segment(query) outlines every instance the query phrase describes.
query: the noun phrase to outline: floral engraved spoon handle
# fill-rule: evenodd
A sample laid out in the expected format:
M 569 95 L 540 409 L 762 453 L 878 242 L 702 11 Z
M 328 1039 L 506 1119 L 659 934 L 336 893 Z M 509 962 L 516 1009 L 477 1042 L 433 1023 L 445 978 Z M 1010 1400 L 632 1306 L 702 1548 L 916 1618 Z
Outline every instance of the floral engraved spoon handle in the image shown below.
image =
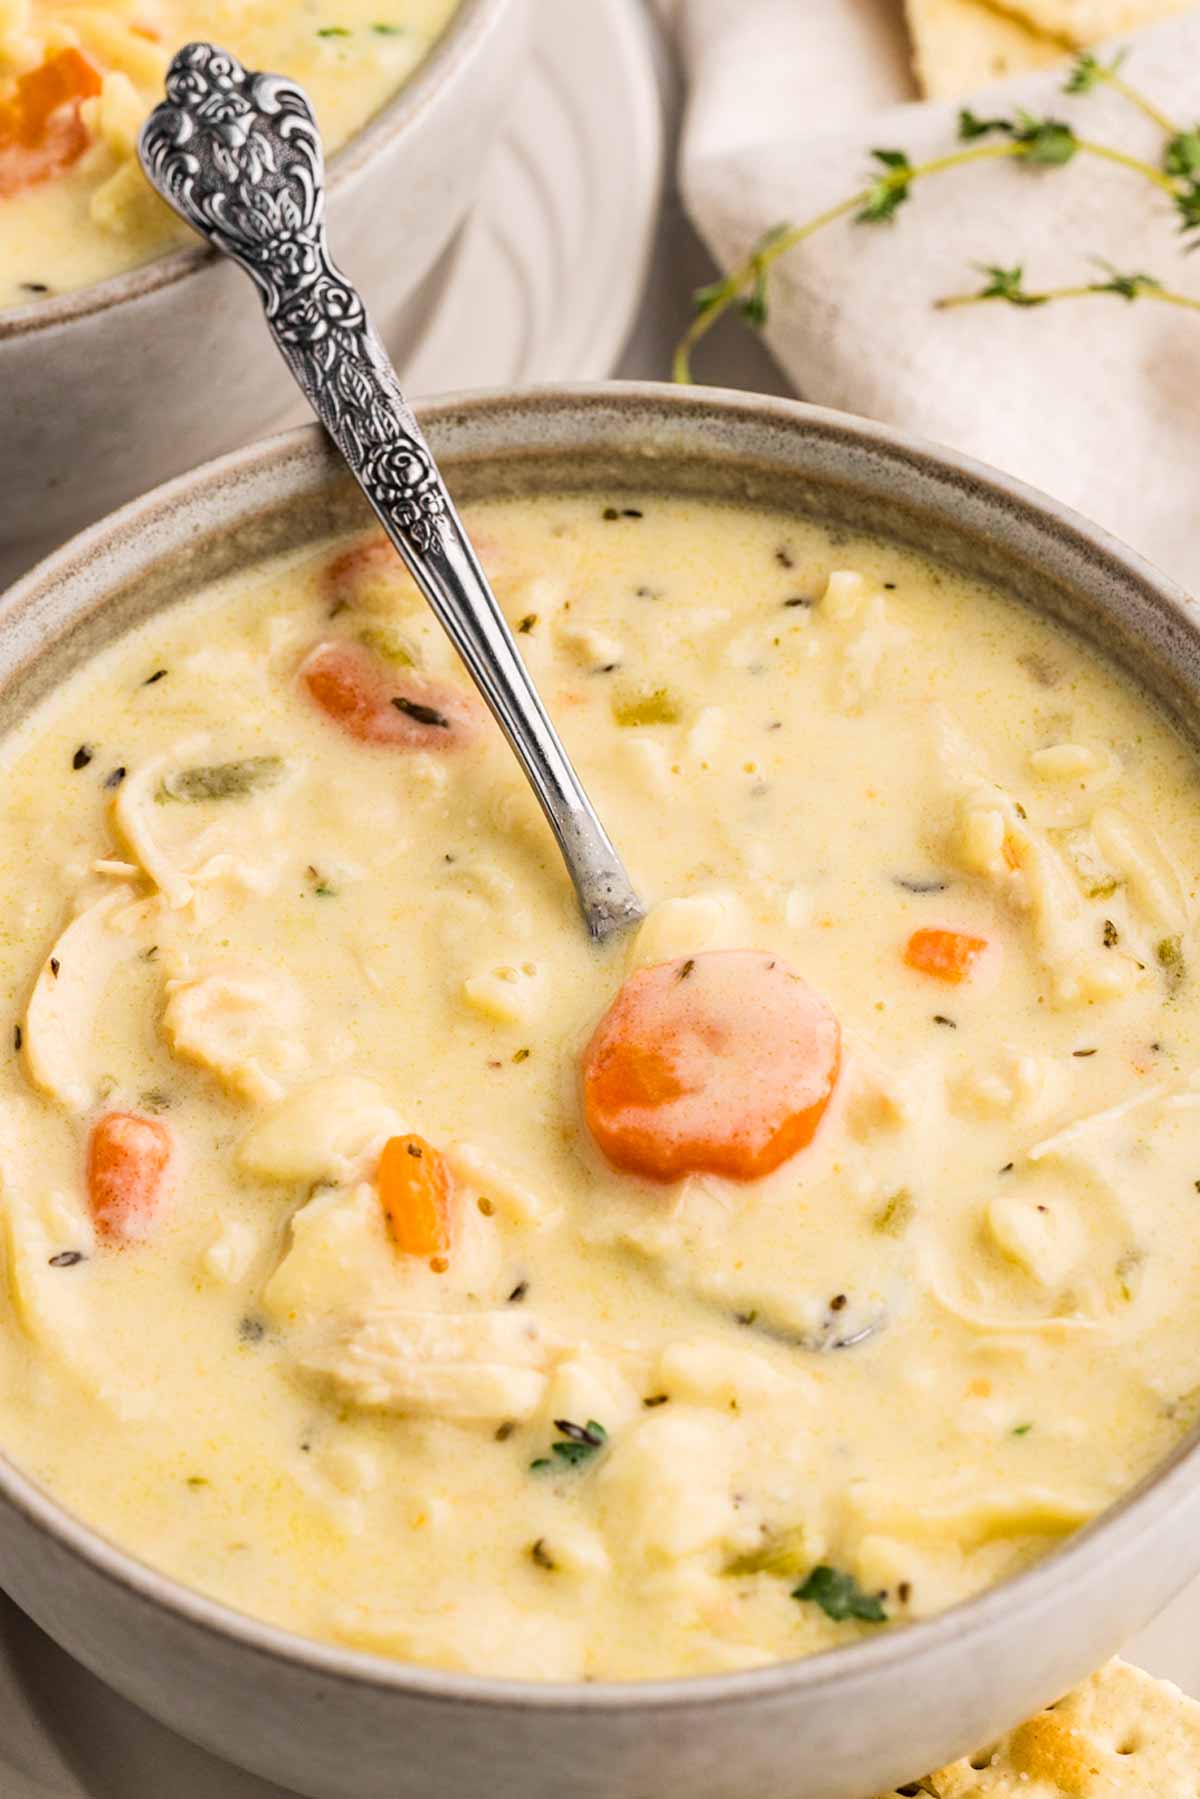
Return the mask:
M 258 285 L 268 326 L 293 375 L 348 464 L 385 529 L 448 634 L 522 764 L 560 846 L 590 931 L 598 941 L 642 917 L 643 909 L 544 709 L 417 423 L 357 292 L 332 262 L 326 241 L 323 144 L 309 103 L 301 88 L 274 74 L 249 72 L 230 54 L 208 43 L 192 43 L 175 57 L 166 76 L 166 97 L 143 126 L 139 147 L 142 166 L 160 194 L 213 245 L 242 266 Z

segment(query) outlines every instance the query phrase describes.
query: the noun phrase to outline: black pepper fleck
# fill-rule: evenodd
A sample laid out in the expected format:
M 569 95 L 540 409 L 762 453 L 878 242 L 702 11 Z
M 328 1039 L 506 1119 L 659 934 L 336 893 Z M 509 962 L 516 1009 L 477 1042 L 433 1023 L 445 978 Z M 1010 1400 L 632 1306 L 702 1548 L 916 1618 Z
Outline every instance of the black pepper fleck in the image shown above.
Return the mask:
M 93 751 L 85 745 L 80 745 L 73 754 L 72 761 L 72 768 L 77 771 L 86 767 L 93 759 Z

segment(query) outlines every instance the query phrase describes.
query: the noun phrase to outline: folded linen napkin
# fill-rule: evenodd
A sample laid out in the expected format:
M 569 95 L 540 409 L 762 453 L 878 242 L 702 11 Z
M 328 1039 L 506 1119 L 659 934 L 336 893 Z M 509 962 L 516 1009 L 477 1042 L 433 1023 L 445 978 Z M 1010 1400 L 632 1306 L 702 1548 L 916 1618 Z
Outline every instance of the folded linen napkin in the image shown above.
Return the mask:
M 1094 257 L 1200 298 L 1200 256 L 1189 259 L 1169 195 L 1121 166 L 1079 154 L 1065 167 L 989 161 L 917 182 L 890 224 L 835 223 L 780 259 L 769 273 L 767 341 L 800 394 L 809 400 L 888 421 L 996 464 L 1089 514 L 1200 594 L 1200 313 L 1152 300 L 1103 295 L 1026 308 L 997 301 L 942 312 L 936 297 L 980 288 L 979 265 L 1022 266 L 1030 290 L 1098 279 Z M 863 186 L 875 147 L 903 149 L 914 163 L 958 148 L 958 101 L 914 102 L 899 0 L 659 0 L 678 41 L 689 85 L 680 179 L 687 209 L 721 266 L 732 269 L 769 227 L 802 222 Z M 1065 95 L 1061 64 L 994 85 L 968 102 L 980 116 L 1026 110 L 1071 121 L 1080 133 L 1158 163 L 1164 133 L 1107 83 L 1084 95 Z M 1200 117 L 1200 11 L 1130 36 L 1123 74 L 1183 127 Z M 706 346 L 699 346 L 693 368 L 702 380 Z

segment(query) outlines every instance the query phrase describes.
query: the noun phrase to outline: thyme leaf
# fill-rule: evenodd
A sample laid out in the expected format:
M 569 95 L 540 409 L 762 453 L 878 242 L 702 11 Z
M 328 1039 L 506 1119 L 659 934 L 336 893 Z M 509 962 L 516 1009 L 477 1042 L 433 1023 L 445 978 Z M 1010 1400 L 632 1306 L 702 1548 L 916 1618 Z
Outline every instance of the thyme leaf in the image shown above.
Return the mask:
M 605 1427 L 592 1418 L 584 1426 L 567 1419 L 554 1420 L 555 1429 L 561 1434 L 550 1444 L 550 1455 L 537 1458 L 529 1464 L 531 1471 L 546 1471 L 562 1465 L 574 1467 L 588 1461 L 600 1452 L 609 1440 Z
M 872 1623 L 882 1623 L 888 1621 L 881 1595 L 864 1592 L 851 1574 L 820 1563 L 811 1570 L 806 1580 L 793 1591 L 792 1597 L 803 1602 L 814 1602 L 834 1621 L 855 1620 Z
M 906 153 L 901 150 L 875 148 L 870 154 L 883 168 L 869 187 L 855 216 L 856 220 L 863 223 L 882 223 L 892 220 L 903 203 L 908 200 L 915 171 Z

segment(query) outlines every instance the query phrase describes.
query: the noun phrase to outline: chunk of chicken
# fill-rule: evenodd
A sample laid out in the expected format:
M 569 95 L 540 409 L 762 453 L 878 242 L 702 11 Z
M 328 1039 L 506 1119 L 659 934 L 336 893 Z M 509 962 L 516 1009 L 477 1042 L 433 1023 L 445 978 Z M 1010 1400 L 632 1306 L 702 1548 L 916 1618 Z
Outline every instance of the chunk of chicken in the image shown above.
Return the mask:
M 292 979 L 282 972 L 232 965 L 169 980 L 162 1028 L 175 1053 L 212 1072 L 231 1094 L 257 1105 L 280 1100 L 285 1090 L 284 1079 L 302 1070 L 308 1056 L 298 1038 L 306 1014 L 303 993 Z
M 40 971 L 26 1010 L 22 1032 L 24 1064 L 30 1079 L 42 1091 L 76 1114 L 86 1113 L 96 1102 L 100 1078 L 103 1073 L 100 1012 L 108 982 L 120 965 L 136 958 L 140 945 L 128 935 L 113 928 L 114 916 L 129 899 L 120 889 L 104 896 L 74 918 L 57 940 Z
M 404 1133 L 404 1122 L 373 1080 L 346 1074 L 326 1077 L 295 1090 L 254 1123 L 238 1148 L 238 1162 L 243 1171 L 259 1179 L 292 1184 L 325 1182 L 341 1185 L 366 1172 L 366 1165 L 388 1137 Z
M 330 1380 L 341 1395 L 358 1406 L 465 1422 L 487 1420 L 525 1420 L 536 1410 L 544 1392 L 552 1349 L 536 1320 L 526 1311 L 433 1312 L 386 1307 L 360 1313 L 338 1326 L 301 1358 L 301 1366 Z

